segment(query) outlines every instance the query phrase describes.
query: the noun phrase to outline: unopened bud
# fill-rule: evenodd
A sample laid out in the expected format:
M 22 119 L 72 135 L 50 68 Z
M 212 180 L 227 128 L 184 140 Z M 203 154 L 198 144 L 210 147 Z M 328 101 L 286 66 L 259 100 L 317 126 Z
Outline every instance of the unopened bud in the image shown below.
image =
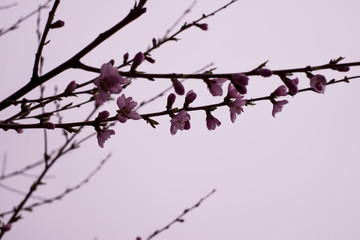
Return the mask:
M 54 123 L 50 122 L 46 121 L 48 122 L 43 122 L 43 126 L 47 129 L 54 130 L 56 126 L 55 125 Z
M 204 23 L 202 24 L 196 24 L 196 26 L 205 31 L 209 30 L 208 29 L 208 24 Z
M 123 59 L 123 63 L 127 62 L 127 61 L 129 57 L 129 53 L 128 52 L 124 54 Z
M 143 53 L 141 52 L 137 53 L 134 57 L 133 62 L 131 69 L 131 71 L 135 71 L 138 66 L 144 61 L 145 57 Z
M 154 59 L 150 57 L 146 57 L 145 59 L 149 62 L 153 64 L 154 62 L 155 64 L 155 59 Z
M 186 108 L 196 99 L 197 95 L 193 90 L 190 90 L 186 95 L 184 104 L 184 108 Z
M 262 68 L 260 69 L 258 69 L 257 72 L 260 76 L 264 77 L 268 77 L 272 76 L 272 71 L 270 69 Z
M 64 92 L 67 93 L 69 93 L 75 90 L 77 86 L 77 84 L 75 80 L 74 80 L 70 82 L 67 86 Z
M 50 27 L 51 29 L 60 28 L 64 26 L 65 24 L 65 22 L 61 20 L 59 20 L 55 22 L 50 25 Z
M 177 94 L 182 95 L 185 93 L 185 90 L 181 82 L 176 78 L 171 78 L 171 80 L 173 84 L 174 89 Z
M 172 93 L 168 96 L 167 101 L 167 103 L 166 107 L 168 110 L 171 109 L 176 99 L 176 95 L 173 93 Z

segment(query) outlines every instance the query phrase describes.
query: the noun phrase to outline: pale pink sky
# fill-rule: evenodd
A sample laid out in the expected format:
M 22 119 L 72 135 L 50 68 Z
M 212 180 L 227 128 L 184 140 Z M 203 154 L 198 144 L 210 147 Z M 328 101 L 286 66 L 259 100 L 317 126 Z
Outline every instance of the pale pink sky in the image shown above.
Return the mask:
M 158 240 L 204 239 L 289 240 L 334 240 L 341 239 L 354 240 L 360 238 L 360 170 L 359 136 L 360 132 L 359 79 L 348 83 L 328 87 L 323 95 L 308 92 L 285 98 L 290 102 L 274 119 L 271 115 L 272 105 L 268 102 L 259 102 L 255 107 L 246 107 L 235 123 L 231 123 L 227 107 L 212 112 L 223 124 L 214 131 L 207 131 L 204 112 L 191 113 L 191 130 L 170 135 L 169 116 L 159 117 L 160 126 L 155 130 L 143 121 L 131 121 L 115 126 L 116 135 L 106 142 L 104 150 L 98 147 L 96 139 L 90 140 L 78 151 L 66 157 L 55 166 L 46 184 L 36 195 L 51 197 L 84 179 L 108 153 L 112 151 L 112 157 L 99 173 L 87 185 L 59 202 L 36 209 L 31 213 L 24 213 L 24 219 L 15 225 L 4 239 L 133 239 L 138 235 L 144 239 L 154 231 L 164 226 L 214 188 L 218 191 L 185 218 L 185 223 L 179 223 L 158 236 Z M 324 64 L 342 55 L 347 62 L 359 61 L 359 2 L 354 0 L 293 0 L 259 1 L 241 0 L 209 20 L 209 32 L 192 29 L 180 36 L 181 41 L 168 44 L 153 53 L 156 64 L 143 64 L 141 70 L 153 73 L 192 72 L 212 62 L 218 73 L 248 71 L 269 59 L 268 68 L 279 69 Z M 45 72 L 70 57 L 106 29 L 121 19 L 133 5 L 133 0 L 119 1 L 112 0 L 94 1 L 61 1 L 56 17 L 65 21 L 65 27 L 49 33 L 50 43 L 45 49 Z M 149 46 L 153 37 L 160 37 L 193 1 L 149 0 L 146 14 L 84 58 L 85 63 L 98 67 L 111 59 L 120 62 L 123 54 L 128 51 L 131 56 Z M 1 100 L 30 79 L 36 46 L 36 19 L 32 18 L 15 31 L 0 38 L 0 61 L 3 86 L 0 90 Z M 9 130 L 1 133 L 0 155 L 7 154 L 7 170 L 11 171 L 41 158 L 43 151 L 42 132 L 37 130 L 27 130 L 21 136 Z M 166 79 L 150 82 L 140 79 L 124 92 L 139 102 L 151 98 L 170 84 Z M 271 78 L 250 77 L 247 98 L 266 96 L 282 83 L 275 75 Z M 37 6 L 43 1 L 19 1 L 17 7 L 0 13 L 1 27 L 6 26 Z M 52 94 L 54 85 L 64 88 L 72 79 L 82 83 L 96 74 L 70 71 L 56 77 L 47 88 L 48 94 Z M 211 97 L 204 82 L 189 80 L 184 83 L 187 90 L 193 89 L 199 94 L 194 106 L 222 100 Z M 190 21 L 227 3 L 222 0 L 200 0 L 186 19 Z M 9 209 L 22 198 L 0 188 L 0 212 Z M 140 110 L 141 114 L 165 109 L 166 99 L 162 98 Z M 34 180 L 22 177 L 5 183 L 25 191 Z M 51 150 L 63 141 L 60 130 L 49 132 Z M 79 121 L 85 109 L 64 117 L 64 121 Z M 328 80 L 346 75 L 334 71 L 322 71 Z M 298 74 L 301 88 L 309 86 L 309 81 L 304 74 Z M 359 75 L 360 70 L 353 67 L 347 76 Z M 115 112 L 115 105 L 108 104 L 103 108 Z M 0 119 L 4 119 L 9 111 L 0 113 Z M 181 106 L 183 97 L 178 99 L 175 105 Z

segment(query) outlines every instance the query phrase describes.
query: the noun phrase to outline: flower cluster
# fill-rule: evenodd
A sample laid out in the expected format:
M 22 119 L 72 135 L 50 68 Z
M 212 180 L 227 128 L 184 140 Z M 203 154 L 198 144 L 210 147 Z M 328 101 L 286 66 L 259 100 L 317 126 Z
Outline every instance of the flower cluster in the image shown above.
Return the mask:
M 249 77 L 243 73 L 232 74 L 229 78 L 214 78 L 204 77 L 204 81 L 209 91 L 212 96 L 223 96 L 223 84 L 227 81 L 231 81 L 228 85 L 228 91 L 223 103 L 218 105 L 212 105 L 202 108 L 206 113 L 206 126 L 208 130 L 214 130 L 222 123 L 212 113 L 218 106 L 227 105 L 229 108 L 231 122 L 235 122 L 237 117 L 245 110 L 242 108 L 248 104 L 252 104 L 252 100 L 245 100 L 243 95 L 247 94 L 247 86 L 249 82 Z M 180 130 L 189 130 L 191 117 L 188 112 L 192 110 L 190 104 L 194 102 L 198 95 L 192 90 L 188 91 L 184 98 L 183 109 L 173 108 L 176 98 L 176 94 L 181 95 L 185 95 L 185 88 L 175 75 L 171 80 L 175 92 L 168 95 L 166 107 L 166 112 L 171 118 L 170 133 L 174 135 Z M 99 91 L 94 97 L 97 105 L 100 105 L 109 99 L 111 94 L 116 94 L 121 92 L 124 84 L 128 84 L 130 82 L 121 76 L 113 66 L 112 62 L 102 65 L 100 72 L 100 77 L 94 81 Z M 268 96 L 262 99 L 267 99 L 273 104 L 272 115 L 274 117 L 280 112 L 285 104 L 288 104 L 288 100 L 276 100 L 277 98 L 286 96 L 289 94 L 293 96 L 299 92 L 298 86 L 299 82 L 298 78 L 291 79 L 285 74 L 277 74 L 281 79 L 283 83 Z M 134 110 L 137 104 L 131 97 L 126 97 L 123 93 L 116 101 L 118 106 L 117 115 L 110 120 L 116 119 L 123 124 L 129 119 L 138 120 L 142 118 L 139 113 Z M 109 113 L 106 111 L 100 113 L 96 120 L 95 128 L 97 133 L 99 147 L 103 147 L 104 143 L 110 136 L 115 134 L 115 130 L 107 129 L 106 126 L 100 127 L 103 124 L 108 121 Z M 314 75 L 307 73 L 310 80 L 310 85 L 313 90 L 319 93 L 324 93 L 327 82 L 324 76 L 319 74 Z M 140 52 L 134 57 L 130 71 L 136 71 L 136 68 L 145 60 L 153 62 L 149 57 Z M 256 74 L 263 77 L 269 77 L 274 74 L 271 70 L 261 66 L 253 71 Z M 77 86 L 76 82 L 72 81 L 66 88 L 65 93 L 71 93 Z M 56 127 L 47 122 L 47 128 L 52 129 Z M 149 122 L 155 120 L 149 119 L 145 114 L 144 119 Z M 128 58 L 128 53 L 124 57 L 125 62 Z M 206 25 L 201 25 L 201 28 L 206 28 Z
M 133 109 L 137 106 L 137 102 L 133 101 L 131 97 L 126 98 L 124 94 L 122 94 L 117 100 L 117 104 L 119 108 L 117 112 L 116 118 L 119 122 L 124 123 L 129 119 L 137 120 L 141 119 L 141 116 Z M 98 114 L 98 116 L 95 120 L 94 126 L 97 133 L 98 144 L 102 149 L 105 141 L 110 138 L 110 136 L 115 134 L 115 131 L 106 127 L 106 122 L 111 114 L 107 111 L 103 111 Z M 104 126 L 101 128 L 102 124 Z

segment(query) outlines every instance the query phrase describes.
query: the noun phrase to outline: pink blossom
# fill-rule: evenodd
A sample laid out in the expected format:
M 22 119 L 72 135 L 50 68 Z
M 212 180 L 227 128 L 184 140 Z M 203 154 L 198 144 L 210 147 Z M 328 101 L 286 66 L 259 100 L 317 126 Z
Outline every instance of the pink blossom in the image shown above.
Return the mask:
M 216 127 L 221 125 L 221 122 L 216 118 L 209 112 L 207 112 L 206 123 L 208 130 L 215 130 Z
M 180 95 L 184 95 L 185 91 L 185 90 L 181 82 L 176 78 L 171 78 L 171 82 L 172 81 L 175 92 Z
M 197 98 L 197 94 L 192 90 L 190 90 L 186 95 L 184 104 L 184 108 L 186 108 Z
M 98 146 L 99 145 L 102 149 L 103 147 L 104 143 L 108 138 L 109 140 L 110 136 L 115 134 L 115 131 L 110 129 L 100 129 L 100 127 L 97 131 Z
M 276 114 L 282 111 L 283 104 L 284 105 L 288 103 L 288 101 L 287 100 L 277 101 L 273 100 L 275 101 L 272 102 L 273 104 L 272 116 L 275 117 Z
M 99 122 L 105 121 L 109 116 L 110 114 L 109 112 L 105 110 L 106 111 L 99 112 L 97 119 Z
M 264 68 L 259 68 L 261 69 L 257 69 L 257 73 L 261 76 L 264 77 L 268 77 L 272 76 L 272 71 L 270 69 Z
M 281 77 L 282 80 L 287 87 L 288 87 L 289 91 L 290 94 L 293 95 L 297 94 L 298 90 L 298 86 L 297 86 L 299 82 L 298 78 L 293 79 L 293 80 L 286 77 Z
M 324 93 L 327 83 L 326 78 L 322 75 L 319 74 L 312 76 L 310 80 L 310 85 L 316 92 L 320 93 Z
M 237 97 L 241 96 L 238 91 L 237 91 L 232 83 L 229 83 L 228 88 L 228 92 L 227 97 L 232 98 L 239 98 Z
M 246 100 L 242 99 L 244 97 L 240 95 L 236 98 L 236 100 L 231 103 L 230 106 L 230 113 L 231 121 L 234 123 L 236 119 L 237 115 L 241 114 L 242 111 L 243 113 L 243 109 L 242 107 L 246 104 Z
M 275 97 L 282 96 L 286 96 L 288 94 L 287 89 L 285 85 L 283 85 L 279 86 L 272 94 L 271 92 L 271 96 Z
M 206 80 L 205 81 L 210 92 L 213 96 L 222 96 L 223 92 L 222 87 L 223 83 L 228 79 L 225 78 L 216 78 L 218 79 Z
M 237 91 L 241 94 L 246 94 L 247 92 L 246 85 L 248 85 L 248 81 L 249 79 L 245 74 L 239 73 L 237 74 L 235 74 L 232 79 L 232 82 Z
M 190 120 L 191 118 L 189 114 L 184 110 L 181 111 L 170 120 L 171 124 L 170 131 L 172 135 L 175 135 L 178 129 L 179 130 L 186 130 L 190 129 Z
M 133 101 L 131 97 L 126 98 L 124 94 L 122 94 L 117 100 L 117 104 L 119 108 L 119 110 L 117 110 L 118 114 L 117 115 L 117 119 L 122 123 L 124 123 L 128 120 L 126 119 L 131 119 L 136 120 L 141 119 L 141 116 L 135 111 L 132 110 L 137 106 L 137 102 Z
M 94 84 L 98 87 L 99 91 L 99 93 L 94 96 L 97 105 L 100 105 L 107 101 L 110 97 L 110 94 L 117 94 L 121 92 L 122 90 L 122 85 L 128 83 L 128 80 L 119 75 L 117 69 L 113 67 L 111 63 L 107 63 L 102 65 L 100 72 L 100 76 L 95 80 L 94 79 Z

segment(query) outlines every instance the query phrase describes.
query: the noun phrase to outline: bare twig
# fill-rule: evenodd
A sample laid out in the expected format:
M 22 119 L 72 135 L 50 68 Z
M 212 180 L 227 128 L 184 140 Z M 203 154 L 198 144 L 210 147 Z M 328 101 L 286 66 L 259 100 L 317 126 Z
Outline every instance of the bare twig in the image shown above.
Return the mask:
M 168 38 L 167 37 L 170 33 L 171 31 L 172 33 L 173 29 L 178 26 L 180 22 L 184 19 L 187 14 L 189 14 L 196 4 L 197 2 L 197 0 L 195 0 L 182 14 L 174 23 L 166 32 L 162 39 Z
M 1 171 L 0 180 L 5 176 L 6 170 L 7 156 L 6 151 L 3 156 L 2 166 Z
M 5 29 L 2 29 L 2 31 L 0 31 L 0 37 L 13 30 L 17 29 L 21 23 L 28 19 L 43 9 L 47 8 L 49 7 L 49 3 L 53 0 L 48 0 L 45 4 L 41 5 L 35 10 L 31 12 L 23 17 L 19 18 L 16 22 L 9 27 Z
M 82 187 L 91 180 L 94 175 L 99 172 L 105 163 L 110 159 L 111 155 L 110 153 L 109 155 L 104 158 L 99 164 L 86 178 L 76 185 L 72 187 L 68 188 L 63 192 L 51 198 L 43 198 L 39 199 L 42 201 L 35 203 L 31 204 L 23 208 L 23 210 L 27 211 L 31 211 L 35 208 L 46 204 L 50 204 L 56 201 L 58 201 L 62 199 L 67 195 L 81 188 Z M 13 213 L 14 209 L 6 212 L 0 213 L 0 216 L 4 216 Z
M 17 189 L 4 184 L 0 183 L 0 187 L 7 190 L 8 191 L 24 196 L 28 193 L 25 192 Z M 41 200 L 43 201 L 47 199 L 46 198 L 38 196 L 32 195 L 31 197 L 32 199 Z M 0 215 L 1 217 L 1 213 Z
M 24 208 L 28 201 L 33 195 L 39 186 L 43 184 L 43 180 L 46 176 L 48 172 L 57 161 L 63 156 L 67 153 L 73 150 L 78 148 L 79 146 L 78 144 L 74 144 L 73 141 L 77 135 L 73 134 L 70 138 L 66 140 L 62 147 L 60 147 L 55 156 L 48 160 L 47 164 L 45 165 L 43 170 L 35 181 L 31 186 L 29 190 L 22 200 L 21 201 L 13 210 L 11 214 L 11 216 L 7 223 L 7 224 L 11 224 L 16 222 L 17 221 L 22 218 L 21 217 L 20 212 L 24 210 Z M 85 120 L 86 122 L 90 119 L 97 109 L 96 106 L 94 109 L 88 116 Z M 0 234 L 0 239 L 3 237 L 6 232 L 7 231 L 1 231 Z M 84 127 L 80 127 L 79 132 L 82 128 Z
M 0 10 L 4 10 L 14 7 L 18 5 L 17 3 L 12 3 L 7 5 L 1 6 L 0 5 Z
M 158 230 L 157 230 L 148 237 L 147 240 L 149 240 L 155 237 L 155 236 L 168 229 L 173 225 L 178 222 L 180 223 L 184 222 L 184 221 L 183 217 L 194 209 L 199 207 L 201 203 L 211 196 L 211 195 L 215 193 L 216 189 L 213 189 L 212 191 L 202 198 L 195 204 L 191 207 L 186 209 L 176 218 L 164 227 Z
M 36 167 L 41 165 L 43 162 L 43 160 L 39 160 L 41 161 L 38 161 L 23 168 L 19 170 L 6 174 L 0 176 L 0 181 L 16 176 L 24 174 L 25 172 Z

